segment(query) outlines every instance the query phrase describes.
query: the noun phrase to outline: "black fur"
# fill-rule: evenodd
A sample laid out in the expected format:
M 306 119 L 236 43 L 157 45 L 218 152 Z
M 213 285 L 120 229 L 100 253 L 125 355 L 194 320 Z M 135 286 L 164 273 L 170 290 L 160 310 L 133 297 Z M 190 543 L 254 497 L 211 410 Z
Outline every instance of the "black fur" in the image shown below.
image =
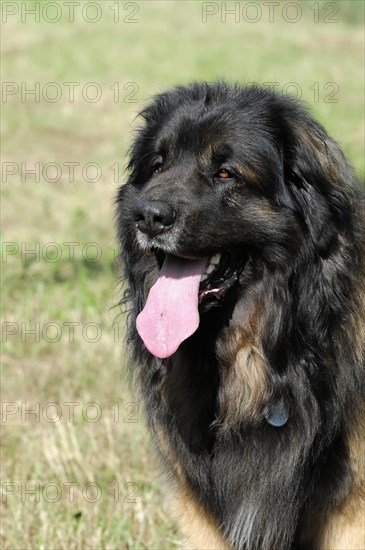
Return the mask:
M 364 197 L 349 166 L 336 144 L 299 103 L 261 88 L 220 85 L 197 84 L 177 88 L 156 97 L 142 113 L 144 121 L 131 150 L 128 183 L 120 188 L 117 200 L 118 232 L 130 306 L 129 339 L 133 356 L 133 371 L 141 388 L 152 435 L 158 426 L 163 426 L 197 501 L 209 510 L 234 548 L 250 550 L 316 548 L 319 524 L 350 494 L 354 482 L 348 444 L 354 421 L 364 417 L 365 356 L 364 351 Z M 145 348 L 135 329 L 135 318 L 144 306 L 149 289 L 158 277 L 160 251 L 188 257 L 210 256 L 223 249 L 236 263 L 224 294 L 202 302 L 200 328 L 167 360 L 154 358 Z M 248 418 L 244 413 L 233 423 L 220 415 L 221 401 L 228 398 L 223 383 L 231 339 L 247 331 L 245 312 L 252 304 L 260 327 L 256 335 L 264 356 L 270 391 L 261 413 Z M 141 242 L 131 211 L 141 199 L 165 200 L 178 213 L 174 230 Z M 289 422 L 281 428 L 274 428 L 264 419 L 265 406 L 282 398 L 289 409 Z M 223 164 L 235 176 L 222 180 L 216 175 Z M 161 463 L 170 471 L 171 464 L 160 448 Z M 163 164 L 163 172 L 152 172 L 155 164 Z

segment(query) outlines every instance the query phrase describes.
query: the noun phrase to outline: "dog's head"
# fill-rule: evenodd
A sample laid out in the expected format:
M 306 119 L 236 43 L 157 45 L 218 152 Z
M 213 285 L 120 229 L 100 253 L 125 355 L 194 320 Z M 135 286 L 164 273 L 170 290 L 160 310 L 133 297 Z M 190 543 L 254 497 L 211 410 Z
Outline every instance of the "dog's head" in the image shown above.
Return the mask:
M 207 303 L 218 303 L 226 298 L 232 288 L 238 285 L 247 265 L 261 265 L 268 269 L 287 270 L 294 267 L 300 257 L 314 255 L 325 257 L 336 247 L 339 233 L 350 226 L 352 174 L 338 147 L 301 106 L 294 101 L 255 86 L 244 88 L 223 85 L 196 84 L 186 88 L 178 88 L 158 96 L 142 113 L 145 123 L 139 131 L 131 151 L 128 183 L 121 188 L 118 200 L 118 213 L 124 260 L 132 291 L 138 294 L 136 305 L 138 313 L 144 305 L 149 290 L 160 274 L 155 296 L 150 299 L 156 315 L 161 317 L 163 308 L 157 301 L 169 300 L 184 313 L 184 303 L 194 299 L 202 312 Z M 194 326 L 190 318 L 182 331 L 191 332 Z M 151 324 L 152 318 L 149 311 L 146 323 Z M 179 295 L 176 302 L 170 294 Z M 165 313 L 167 321 L 171 325 L 169 314 Z M 169 285 L 172 280 L 180 282 Z

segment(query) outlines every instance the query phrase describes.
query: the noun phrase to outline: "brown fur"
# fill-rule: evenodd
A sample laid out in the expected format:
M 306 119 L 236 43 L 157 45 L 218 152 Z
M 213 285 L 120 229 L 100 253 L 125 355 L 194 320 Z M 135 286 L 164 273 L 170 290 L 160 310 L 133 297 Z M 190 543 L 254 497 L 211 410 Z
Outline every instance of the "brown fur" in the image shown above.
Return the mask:
M 365 481 L 364 477 L 365 469 L 365 443 L 364 439 L 365 427 L 364 416 L 358 422 L 349 439 L 349 444 L 351 464 L 353 476 L 353 488 L 351 492 L 345 500 L 328 518 L 322 527 L 319 539 L 319 547 L 324 550 L 365 550 Z
M 193 494 L 186 489 L 180 486 L 176 487 L 170 486 L 167 503 L 172 514 L 178 522 L 184 537 L 183 548 L 191 550 L 230 550 L 232 548 L 224 538 L 221 533 L 214 518 L 197 502 Z
M 168 510 L 178 523 L 181 530 L 184 536 L 184 549 L 221 550 L 229 550 L 232 548 L 223 537 L 215 520 L 204 507 L 197 502 L 193 494 L 188 488 L 187 480 L 180 463 L 176 455 L 170 445 L 167 437 L 162 427 L 158 426 L 156 429 L 155 434 L 158 451 L 162 454 L 164 460 L 168 465 L 168 471 L 173 473 L 173 481 L 166 475 L 165 483 L 166 503 Z
M 253 345 L 248 345 L 238 350 L 235 361 L 225 372 L 223 376 L 224 381 L 220 395 L 220 410 L 219 417 L 223 423 L 232 427 L 241 423 L 243 418 L 249 421 L 253 421 L 259 418 L 268 394 L 268 380 L 264 364 L 264 359 L 260 351 Z

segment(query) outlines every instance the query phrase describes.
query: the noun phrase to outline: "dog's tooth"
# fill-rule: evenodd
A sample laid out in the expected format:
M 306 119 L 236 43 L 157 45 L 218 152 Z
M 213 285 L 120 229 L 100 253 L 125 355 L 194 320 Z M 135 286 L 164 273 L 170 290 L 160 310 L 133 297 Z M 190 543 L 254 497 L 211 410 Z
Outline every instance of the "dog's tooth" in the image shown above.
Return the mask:
M 200 282 L 202 282 L 207 279 L 207 275 L 206 274 L 202 274 L 204 275 L 201 275 Z
M 206 270 L 207 275 L 208 274 L 210 274 L 214 271 L 215 267 L 214 265 L 210 264 L 209 265 Z
M 221 254 L 219 253 L 215 254 L 210 260 L 210 264 L 217 265 L 219 264 L 221 258 Z

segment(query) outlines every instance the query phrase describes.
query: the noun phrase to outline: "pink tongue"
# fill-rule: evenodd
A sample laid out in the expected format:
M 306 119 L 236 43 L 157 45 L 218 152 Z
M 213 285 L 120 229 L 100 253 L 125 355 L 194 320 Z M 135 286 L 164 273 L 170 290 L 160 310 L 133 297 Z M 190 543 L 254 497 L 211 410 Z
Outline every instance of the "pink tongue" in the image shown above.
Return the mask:
M 144 308 L 137 318 L 137 330 L 149 351 L 154 355 L 160 358 L 170 357 L 178 348 L 181 343 L 195 332 L 199 325 L 198 300 L 198 294 L 201 275 L 204 273 L 208 259 L 188 260 L 167 255 L 157 281 L 150 291 Z

